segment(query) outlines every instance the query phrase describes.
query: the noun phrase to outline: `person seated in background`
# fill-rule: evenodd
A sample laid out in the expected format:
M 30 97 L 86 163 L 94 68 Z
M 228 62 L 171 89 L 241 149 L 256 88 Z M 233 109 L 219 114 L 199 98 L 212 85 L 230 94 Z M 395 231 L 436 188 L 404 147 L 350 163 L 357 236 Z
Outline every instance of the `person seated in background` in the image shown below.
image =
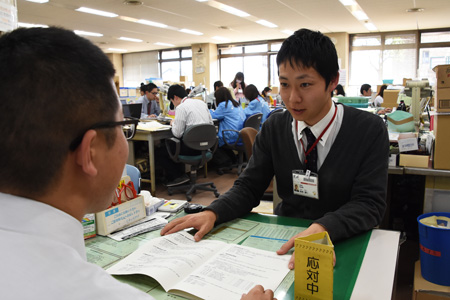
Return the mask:
M 232 165 L 236 160 L 236 156 L 232 150 L 222 146 L 226 145 L 224 139 L 230 144 L 234 143 L 238 137 L 239 132 L 242 128 L 246 117 L 244 111 L 237 101 L 233 99 L 229 89 L 225 87 L 220 87 L 214 92 L 217 105 L 217 110 L 210 110 L 211 118 L 219 120 L 219 128 L 218 132 L 219 142 L 218 148 L 214 154 L 211 163 L 220 168 Z M 234 131 L 225 131 L 227 130 L 236 130 Z
M 186 95 L 189 95 L 191 93 L 191 89 L 190 88 L 186 88 Z
M 281 255 L 286 254 L 293 247 L 296 238 L 327 231 L 333 243 L 372 229 L 381 222 L 385 210 L 388 172 L 389 138 L 383 119 L 371 113 L 333 102 L 330 96 L 339 81 L 339 68 L 337 52 L 331 39 L 319 32 L 301 28 L 284 41 L 277 55 L 277 61 L 281 96 L 287 107 L 286 112 L 274 114 L 264 123 L 253 144 L 253 154 L 246 167 L 229 191 L 223 194 L 201 212 L 173 220 L 161 231 L 161 236 L 192 227 L 198 230 L 193 238 L 198 241 L 216 225 L 244 216 L 260 203 L 261 198 L 275 175 L 278 194 L 282 200 L 273 211 L 277 215 L 311 220 L 311 225 L 291 238 L 276 252 Z M 295 184 L 299 184 L 305 179 L 311 184 L 299 191 L 294 191 Z M 287 267 L 294 269 L 295 251 Z
M 211 116 L 207 107 L 206 103 L 201 100 L 188 98 L 185 89 L 180 85 L 171 85 L 168 90 L 167 97 L 171 102 L 175 109 L 175 118 L 171 121 L 172 133 L 175 137 L 181 139 L 185 131 L 190 126 L 200 124 L 213 124 Z M 182 184 L 189 181 L 189 177 L 185 172 L 184 164 L 180 163 L 175 163 L 169 156 L 164 146 L 156 152 L 158 162 L 157 163 L 165 171 L 165 176 L 166 186 L 174 186 Z M 198 150 L 194 150 L 186 146 L 181 140 L 180 150 L 180 154 L 185 155 L 198 155 L 202 153 Z
M 346 94 L 342 85 L 340 84 L 338 84 L 333 92 L 333 96 L 336 97 L 345 97 L 346 95 Z
M 384 98 L 384 91 L 387 87 L 387 85 L 383 84 L 380 88 L 380 89 L 373 102 L 373 106 L 376 107 L 381 107 L 384 101 L 383 96 Z
M 247 118 L 252 115 L 258 113 L 262 113 L 262 117 L 261 122 L 262 123 L 266 120 L 269 113 L 270 113 L 270 109 L 267 103 L 262 97 L 259 93 L 256 87 L 252 83 L 245 88 L 244 93 L 244 94 L 246 98 L 249 102 L 248 106 L 244 109 L 245 114 Z
M 264 99 L 265 99 L 268 104 L 268 105 L 272 105 L 273 104 L 273 100 L 270 95 L 272 91 L 273 90 L 269 87 L 265 87 L 262 92 L 261 94 Z
M 158 88 L 154 83 L 150 83 L 146 85 L 141 85 L 141 90 L 145 94 L 139 98 L 135 103 L 142 103 L 141 119 L 148 118 L 158 117 L 161 111 L 159 103 Z
M 223 87 L 223 85 L 222 81 L 216 81 L 213 86 L 214 92 L 209 93 L 206 97 L 206 102 L 208 106 L 208 108 L 212 109 L 216 109 L 217 105 L 215 97 L 215 91 L 216 91 L 221 87 Z
M 372 92 L 371 85 L 367 84 L 363 84 L 360 89 L 360 92 L 361 96 L 367 97 L 371 97 L 372 96 Z

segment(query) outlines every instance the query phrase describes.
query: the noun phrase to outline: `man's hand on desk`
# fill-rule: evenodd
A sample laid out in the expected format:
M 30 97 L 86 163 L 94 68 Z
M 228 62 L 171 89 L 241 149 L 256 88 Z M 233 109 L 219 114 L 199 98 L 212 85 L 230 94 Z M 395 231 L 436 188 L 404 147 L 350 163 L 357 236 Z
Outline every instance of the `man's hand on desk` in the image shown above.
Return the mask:
M 161 231 L 160 235 L 165 235 L 177 232 L 184 229 L 193 227 L 198 230 L 194 237 L 195 241 L 200 241 L 206 233 L 207 234 L 212 229 L 217 218 L 216 214 L 213 211 L 207 210 L 202 212 L 189 215 L 174 220 L 167 224 Z
M 274 294 L 272 290 L 268 289 L 269 290 L 264 290 L 263 286 L 259 285 L 257 285 L 248 292 L 248 294 L 244 294 L 242 295 L 241 300 L 277 300 L 277 298 L 273 298 Z
M 305 230 L 296 235 L 289 239 L 289 241 L 282 245 L 280 249 L 277 252 L 277 254 L 282 255 L 286 254 L 290 249 L 294 247 L 295 241 L 296 238 L 301 237 L 307 236 L 313 234 L 322 232 L 326 231 L 326 228 L 321 225 L 317 223 L 313 223 Z M 294 252 L 291 257 L 288 266 L 290 270 L 294 269 L 295 265 L 295 252 Z M 336 257 L 334 253 L 333 254 L 333 267 L 336 263 Z

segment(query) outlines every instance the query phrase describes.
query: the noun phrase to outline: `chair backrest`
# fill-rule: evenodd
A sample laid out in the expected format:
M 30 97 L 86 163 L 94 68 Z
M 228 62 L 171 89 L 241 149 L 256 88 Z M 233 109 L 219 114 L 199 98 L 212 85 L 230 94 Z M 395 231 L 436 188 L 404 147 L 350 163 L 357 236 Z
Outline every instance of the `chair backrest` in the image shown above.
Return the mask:
M 252 155 L 252 147 L 256 136 L 258 132 L 256 129 L 249 127 L 244 127 L 240 132 L 240 134 L 242 137 L 244 143 L 246 155 L 248 160 L 249 160 Z
M 268 118 L 272 115 L 277 113 L 281 113 L 285 110 L 281 108 L 277 108 L 273 110 L 268 114 L 267 118 Z
M 244 127 L 249 127 L 253 128 L 258 131 L 259 131 L 263 114 L 261 113 L 257 113 L 248 117 L 244 123 Z
M 127 164 L 126 165 L 126 172 L 128 176 L 130 176 L 131 181 L 132 181 L 135 188 L 138 193 L 140 193 L 141 179 L 141 174 L 138 168 L 134 166 Z
M 194 125 L 187 128 L 183 135 L 182 139 L 184 144 L 188 147 L 192 149 L 199 150 L 207 150 L 213 147 L 217 141 L 217 136 L 216 127 L 211 124 L 200 124 L 198 125 Z

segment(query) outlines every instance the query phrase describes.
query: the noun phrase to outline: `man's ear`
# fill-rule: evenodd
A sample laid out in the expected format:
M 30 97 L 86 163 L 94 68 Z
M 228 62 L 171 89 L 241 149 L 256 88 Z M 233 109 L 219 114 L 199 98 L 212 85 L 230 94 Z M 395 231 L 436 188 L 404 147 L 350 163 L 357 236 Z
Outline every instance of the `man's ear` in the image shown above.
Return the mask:
M 94 160 L 96 153 L 95 143 L 98 142 L 98 136 L 96 130 L 88 130 L 85 134 L 80 145 L 76 151 L 76 162 L 81 168 L 83 172 L 89 176 L 93 176 L 97 175 L 98 171 L 96 166 Z
M 339 83 L 340 73 L 338 72 L 335 78 L 331 79 L 331 80 L 329 84 L 329 88 L 331 87 L 330 91 L 334 91 L 336 88 L 336 87 Z

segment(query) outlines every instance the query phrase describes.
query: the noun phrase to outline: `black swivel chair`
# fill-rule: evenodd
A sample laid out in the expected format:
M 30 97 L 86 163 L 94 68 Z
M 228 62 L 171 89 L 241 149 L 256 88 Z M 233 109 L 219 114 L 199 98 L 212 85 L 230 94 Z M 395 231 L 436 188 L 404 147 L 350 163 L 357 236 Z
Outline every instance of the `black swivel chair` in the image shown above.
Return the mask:
M 168 194 L 171 195 L 176 191 L 186 191 L 186 197 L 188 201 L 192 200 L 191 194 L 196 192 L 196 190 L 200 190 L 213 191 L 216 197 L 220 196 L 213 182 L 200 183 L 196 183 L 198 169 L 205 165 L 205 163 L 212 159 L 214 151 L 216 150 L 218 144 L 218 140 L 215 126 L 210 124 L 201 124 L 188 127 L 184 133 L 181 139 L 173 137 L 169 139 L 166 139 L 166 147 L 170 157 L 174 161 L 190 165 L 190 181 L 188 184 L 170 187 L 168 187 Z M 201 154 L 197 155 L 184 155 L 180 153 L 181 140 L 188 148 L 201 151 Z
M 230 170 L 234 167 L 237 167 L 237 171 L 238 175 L 242 172 L 242 170 L 245 166 L 244 160 L 245 146 L 242 140 L 241 133 L 235 130 L 230 129 L 228 130 L 223 130 L 223 137 L 226 147 L 230 149 L 238 152 L 238 163 L 230 167 L 226 167 L 220 168 L 217 171 L 219 175 L 223 175 L 225 170 Z M 262 113 L 257 113 L 247 118 L 244 124 L 244 128 L 248 127 L 253 128 L 259 132 L 262 118 Z M 226 139 L 227 132 L 233 132 L 238 132 L 238 138 L 232 143 Z

